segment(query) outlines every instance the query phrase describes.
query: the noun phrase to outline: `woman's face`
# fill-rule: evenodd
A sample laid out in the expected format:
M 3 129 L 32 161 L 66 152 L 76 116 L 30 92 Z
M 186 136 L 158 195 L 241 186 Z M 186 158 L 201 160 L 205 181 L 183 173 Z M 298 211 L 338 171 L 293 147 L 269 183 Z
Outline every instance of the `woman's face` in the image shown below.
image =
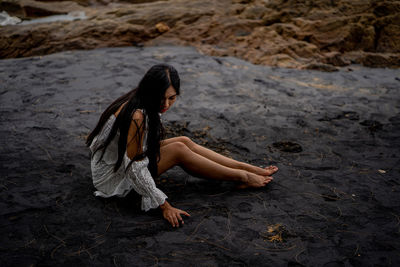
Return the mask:
M 166 90 L 164 98 L 161 105 L 160 110 L 161 113 L 165 113 L 173 104 L 176 100 L 177 95 L 175 89 L 171 86 Z

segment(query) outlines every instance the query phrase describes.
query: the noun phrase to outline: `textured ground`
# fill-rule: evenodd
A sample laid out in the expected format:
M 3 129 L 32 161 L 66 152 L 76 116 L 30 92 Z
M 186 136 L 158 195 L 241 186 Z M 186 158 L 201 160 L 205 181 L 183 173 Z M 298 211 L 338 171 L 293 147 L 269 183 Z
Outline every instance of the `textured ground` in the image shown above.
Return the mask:
M 350 66 L 333 73 L 257 66 L 231 57 L 219 58 L 203 56 L 191 48 L 175 47 L 150 48 L 111 48 L 89 51 L 66 52 L 40 57 L 4 60 L 0 62 L 0 266 L 59 266 L 63 265 L 90 266 L 174 266 L 178 265 L 235 266 L 398 266 L 400 262 L 400 181 L 400 121 L 400 70 L 374 69 Z M 280 169 L 273 182 L 263 189 L 237 190 L 232 183 L 203 180 L 191 177 L 177 167 L 156 180 L 159 186 L 169 197 L 170 203 L 191 213 L 183 228 L 173 229 L 161 218 L 159 211 L 140 212 L 134 195 L 121 199 L 100 199 L 93 196 L 89 163 L 89 151 L 84 145 L 84 137 L 95 124 L 102 110 L 114 99 L 134 86 L 149 67 L 158 62 L 172 63 L 179 70 L 182 80 L 182 95 L 174 107 L 163 117 L 170 135 L 184 134 L 209 147 L 232 157 L 260 165 L 275 163 Z

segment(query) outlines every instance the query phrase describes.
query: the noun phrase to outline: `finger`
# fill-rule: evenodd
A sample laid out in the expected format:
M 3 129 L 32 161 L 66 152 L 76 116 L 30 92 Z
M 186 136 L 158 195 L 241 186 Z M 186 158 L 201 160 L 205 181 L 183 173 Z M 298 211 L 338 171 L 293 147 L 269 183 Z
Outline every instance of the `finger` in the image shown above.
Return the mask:
M 178 226 L 176 218 L 174 215 L 171 215 L 171 223 L 173 227 L 177 227 Z
M 190 217 L 190 214 L 184 211 L 182 211 L 181 214 L 185 214 L 183 215 Z
M 184 220 L 183 219 L 180 215 L 181 214 L 183 214 L 181 210 L 179 215 L 178 213 L 177 215 L 179 222 L 183 225 L 184 224 Z
M 175 227 L 175 225 L 174 221 L 173 216 L 169 216 L 168 220 L 172 226 L 173 227 Z
M 178 212 L 177 217 L 179 221 L 183 221 L 183 220 L 179 213 Z
M 169 218 L 167 219 L 168 221 L 172 226 L 173 227 L 175 227 L 174 224 L 173 220 L 171 219 L 173 218 Z
M 174 216 L 174 223 L 176 227 L 179 227 L 179 223 L 177 218 L 178 217 Z

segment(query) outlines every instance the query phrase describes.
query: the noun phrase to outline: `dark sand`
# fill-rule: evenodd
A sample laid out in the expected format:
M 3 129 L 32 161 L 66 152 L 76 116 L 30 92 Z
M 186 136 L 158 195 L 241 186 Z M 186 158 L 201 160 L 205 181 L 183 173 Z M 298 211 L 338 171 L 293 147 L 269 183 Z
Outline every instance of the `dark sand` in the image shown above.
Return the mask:
M 1 168 L 0 197 L 1 225 L 0 266 L 154 266 L 400 266 L 400 150 L 400 70 L 370 69 L 354 66 L 332 73 L 256 66 L 234 58 L 214 58 L 201 55 L 191 48 L 175 47 L 111 48 L 90 51 L 64 52 L 47 56 L 0 61 Z M 232 183 L 203 180 L 191 177 L 177 167 L 156 180 L 160 188 L 166 192 L 172 204 L 192 214 L 178 230 L 170 227 L 157 210 L 146 213 L 139 211 L 135 194 L 123 199 L 103 199 L 94 197 L 90 171 L 89 151 L 84 145 L 84 137 L 94 126 L 101 112 L 111 101 L 137 84 L 138 80 L 151 65 L 161 62 L 174 64 L 181 73 L 183 94 L 164 119 L 170 135 L 184 134 L 209 147 L 237 159 L 259 165 L 276 164 L 280 169 L 273 182 L 263 189 L 237 190 Z

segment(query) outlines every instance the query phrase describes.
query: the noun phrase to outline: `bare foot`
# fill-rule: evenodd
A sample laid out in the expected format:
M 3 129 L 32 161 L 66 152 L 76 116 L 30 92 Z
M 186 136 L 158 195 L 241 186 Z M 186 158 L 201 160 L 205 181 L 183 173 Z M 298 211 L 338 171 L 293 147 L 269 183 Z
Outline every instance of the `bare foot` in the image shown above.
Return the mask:
M 272 166 L 265 167 L 264 170 L 266 171 L 265 175 L 269 176 L 277 172 L 278 171 L 278 167 L 271 165 Z
M 270 176 L 276 172 L 278 171 L 278 167 L 272 165 L 264 168 L 254 166 L 253 165 L 254 169 L 248 170 L 246 171 L 249 171 L 255 174 L 263 176 Z
M 242 189 L 252 187 L 254 188 L 263 187 L 267 184 L 273 180 L 273 177 L 267 176 L 263 176 L 259 175 L 249 172 L 246 173 L 247 178 L 244 182 L 243 180 L 243 184 L 239 185 L 238 188 Z

